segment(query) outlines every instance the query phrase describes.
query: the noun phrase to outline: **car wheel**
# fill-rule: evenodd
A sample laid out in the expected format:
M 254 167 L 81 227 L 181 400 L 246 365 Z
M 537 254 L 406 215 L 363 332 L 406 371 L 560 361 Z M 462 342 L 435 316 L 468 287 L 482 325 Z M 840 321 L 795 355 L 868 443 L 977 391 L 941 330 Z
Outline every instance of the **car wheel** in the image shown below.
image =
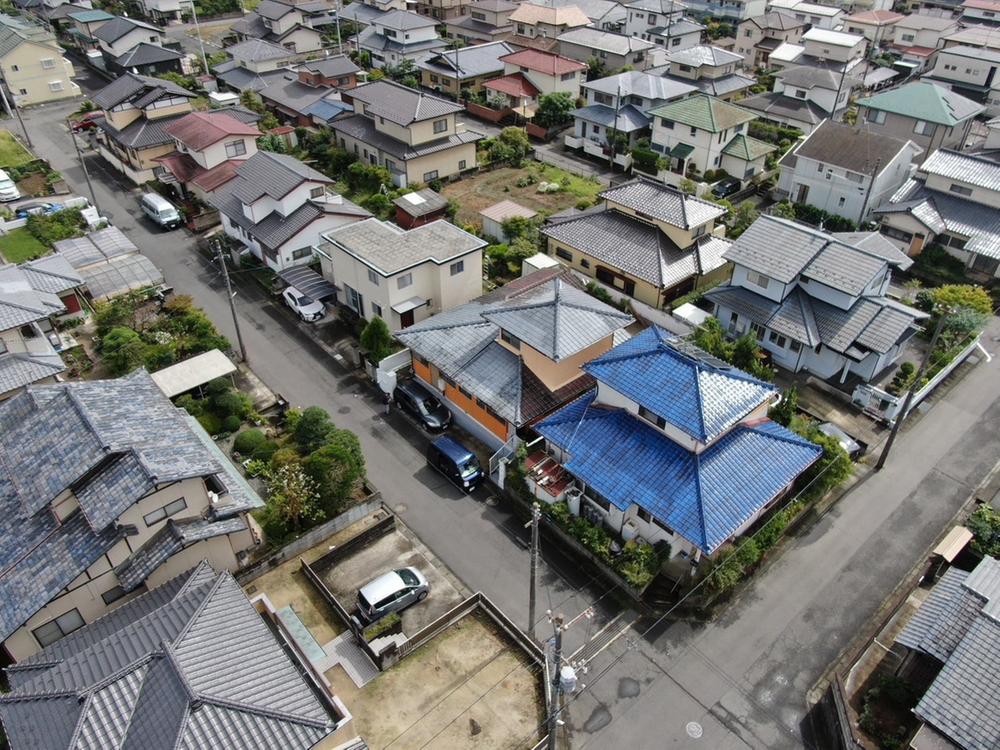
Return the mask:
M 305 315 L 301 312 L 300 311 L 296 313 L 302 322 L 307 322 Z
M 418 596 L 416 601 L 419 602 L 423 601 L 427 596 L 427 592 L 423 590 Z

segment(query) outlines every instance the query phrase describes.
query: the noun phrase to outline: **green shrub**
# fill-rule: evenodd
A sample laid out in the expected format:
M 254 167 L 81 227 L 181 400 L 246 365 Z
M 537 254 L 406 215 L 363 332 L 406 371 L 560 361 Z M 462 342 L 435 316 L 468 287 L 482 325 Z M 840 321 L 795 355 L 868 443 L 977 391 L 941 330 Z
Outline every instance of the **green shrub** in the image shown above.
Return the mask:
M 194 398 L 191 394 L 186 394 L 179 397 L 176 402 L 176 406 L 185 410 L 192 416 L 197 417 L 201 415 L 204 411 L 204 406 L 203 402 Z
M 233 450 L 242 455 L 248 456 L 253 455 L 257 448 L 268 441 L 265 435 L 260 429 L 252 428 L 242 432 L 236 436 L 233 446 Z
M 252 454 L 252 459 L 263 462 L 270 462 L 277 451 L 278 451 L 279 447 L 274 441 L 266 441 L 257 447 Z
M 241 419 L 237 416 L 232 415 L 225 417 L 222 421 L 222 425 L 223 431 L 229 433 L 236 432 L 240 427 L 242 423 Z
M 973 533 L 972 549 L 983 556 L 1000 557 L 1000 514 L 987 504 L 983 504 L 969 518 L 966 525 Z
M 370 642 L 398 626 L 401 621 L 401 616 L 397 613 L 392 613 L 365 629 L 363 634 L 366 641 Z
M 231 391 L 211 397 L 211 402 L 212 408 L 220 417 L 225 418 L 231 416 L 235 416 L 241 420 L 249 410 L 247 402 L 241 394 Z
M 223 430 L 222 420 L 214 414 L 210 413 L 203 413 L 197 417 L 197 420 L 209 435 L 215 435 L 220 434 Z
M 175 354 L 173 348 L 168 344 L 156 344 L 148 347 L 144 357 L 144 365 L 148 371 L 153 372 L 173 364 L 176 360 Z
M 111 330 L 103 338 L 101 344 L 101 352 L 109 372 L 116 376 L 125 374 L 140 366 L 143 362 L 146 354 L 147 346 L 136 332 L 129 328 L 119 327 Z

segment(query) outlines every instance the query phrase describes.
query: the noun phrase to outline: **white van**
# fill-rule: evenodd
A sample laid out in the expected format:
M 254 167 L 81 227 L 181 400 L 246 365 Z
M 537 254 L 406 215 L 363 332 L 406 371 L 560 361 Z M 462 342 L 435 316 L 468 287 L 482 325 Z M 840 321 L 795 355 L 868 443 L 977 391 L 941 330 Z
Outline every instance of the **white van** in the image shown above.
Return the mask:
M 146 193 L 141 198 L 140 202 L 143 212 L 152 220 L 160 226 L 169 230 L 178 227 L 181 222 L 180 214 L 175 206 L 161 196 L 155 193 Z
M 4 202 L 8 202 L 20 199 L 21 196 L 17 187 L 4 170 L 0 169 L 0 201 Z

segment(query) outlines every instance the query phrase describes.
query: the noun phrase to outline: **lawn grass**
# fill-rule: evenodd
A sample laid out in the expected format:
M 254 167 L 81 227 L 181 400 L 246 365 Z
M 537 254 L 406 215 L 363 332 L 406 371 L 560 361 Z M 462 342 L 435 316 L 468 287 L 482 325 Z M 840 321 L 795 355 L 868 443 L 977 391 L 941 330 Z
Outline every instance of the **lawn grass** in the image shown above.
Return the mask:
M 30 153 L 18 142 L 10 131 L 4 130 L 0 130 L 0 168 L 20 167 L 34 160 L 34 156 Z
M 7 262 L 16 264 L 46 255 L 50 252 L 49 248 L 36 239 L 26 228 L 22 227 L 14 230 L 5 236 L 0 236 L 0 254 Z

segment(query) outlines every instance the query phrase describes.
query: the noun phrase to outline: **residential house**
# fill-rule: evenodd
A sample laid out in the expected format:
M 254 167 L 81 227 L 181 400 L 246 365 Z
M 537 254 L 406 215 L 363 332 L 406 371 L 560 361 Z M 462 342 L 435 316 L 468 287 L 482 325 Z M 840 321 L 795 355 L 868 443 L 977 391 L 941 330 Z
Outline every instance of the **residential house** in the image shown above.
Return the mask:
M 935 49 L 942 45 L 943 39 L 959 30 L 960 26 L 957 21 L 951 18 L 913 13 L 904 16 L 893 24 L 892 29 L 891 43 L 896 49 L 905 50 L 914 48 Z
M 641 71 L 649 66 L 648 51 L 654 47 L 654 43 L 636 37 L 585 27 L 580 27 L 565 32 L 558 37 L 559 47 L 558 51 L 563 56 L 585 63 L 595 59 L 602 68 L 610 72 L 619 71 L 628 66 Z
M 685 98 L 699 92 L 696 87 L 688 83 L 639 71 L 629 71 L 583 84 L 583 91 L 586 98 L 586 105 L 573 111 L 574 127 L 572 134 L 565 135 L 565 145 L 600 158 L 608 158 L 613 147 L 615 161 L 626 168 L 631 164 L 631 149 L 635 147 L 638 139 L 650 137 L 652 118 L 650 111 L 667 103 Z
M 683 15 L 687 4 L 668 0 L 634 0 L 626 5 L 628 12 L 625 23 L 625 34 L 651 42 L 668 52 L 692 47 L 700 44 L 702 33 L 706 27 Z
M 354 114 L 334 121 L 330 127 L 341 148 L 352 152 L 369 164 L 382 166 L 389 170 L 394 183 L 399 187 L 453 178 L 476 167 L 476 143 L 484 137 L 480 133 L 466 130 L 463 123 L 457 121 L 456 115 L 464 109 L 461 105 L 438 97 L 420 92 L 390 81 L 382 80 L 361 85 L 345 93 L 354 105 Z
M 396 333 L 396 338 L 411 350 L 414 375 L 450 407 L 456 423 L 494 450 L 514 439 L 519 431 L 592 387 L 594 380 L 581 369 L 582 364 L 604 353 L 628 334 L 623 330 L 634 321 L 632 317 L 589 295 L 569 272 L 552 267 L 526 275 L 468 303 L 439 314 Z
M 92 101 L 106 116 L 98 121 L 97 145 L 99 153 L 114 167 L 136 184 L 142 184 L 155 178 L 154 171 L 159 165 L 157 159 L 174 151 L 174 140 L 165 130 L 166 125 L 190 112 L 195 94 L 169 81 L 128 73 L 113 81 L 94 95 Z
M 912 7 L 917 13 L 938 14 L 943 17 L 956 18 L 961 12 L 961 0 L 912 0 Z
M 627 12 L 624 6 L 614 0 L 545 0 L 545 4 L 555 7 L 575 6 L 581 10 L 590 20 L 592 27 L 600 30 L 620 33 L 624 31 Z
M 518 7 L 508 18 L 514 27 L 514 34 L 510 40 L 515 46 L 549 52 L 558 52 L 557 36 L 571 29 L 589 26 L 591 22 L 589 17 L 575 5 L 556 7 L 530 2 L 521 2 Z
M 846 14 L 843 8 L 839 7 L 835 4 L 824 4 L 807 2 L 803 0 L 769 0 L 768 5 L 768 11 L 775 11 L 788 14 L 812 28 L 834 30 L 841 27 Z
M 724 19 L 731 23 L 738 23 L 753 17 L 763 15 L 766 11 L 767 0 L 685 0 L 684 4 L 690 13 L 700 16 L 707 16 L 713 18 Z
M 529 49 L 523 49 L 500 58 L 504 64 L 504 76 L 487 81 L 483 86 L 489 97 L 503 96 L 505 106 L 500 111 L 506 110 L 518 113 L 523 117 L 532 117 L 537 109 L 539 97 L 552 93 L 567 93 L 574 100 L 580 96 L 580 88 L 586 77 L 588 65 L 553 53 Z
M 653 119 L 651 149 L 668 159 L 667 169 L 659 175 L 667 182 L 676 186 L 689 174 L 697 175 L 721 169 L 743 181 L 763 171 L 766 156 L 776 148 L 747 135 L 749 123 L 758 117 L 754 111 L 700 93 L 694 96 L 667 104 L 649 111 Z
M 282 76 L 267 77 L 265 85 L 257 91 L 264 105 L 274 112 L 280 121 L 294 126 L 307 127 L 313 125 L 313 113 L 323 100 L 330 100 L 336 103 L 341 114 L 350 110 L 349 106 L 341 101 L 339 94 L 330 87 L 323 85 L 314 85 L 315 76 L 307 72 L 284 70 Z
M 0 465 L 3 476 L 0 488 L 4 542 L 0 578 L 0 636 L 7 662 L 24 660 L 108 613 L 111 605 L 167 581 L 204 558 L 219 570 L 237 570 L 257 543 L 247 515 L 265 504 L 195 420 L 173 405 L 143 369 L 116 380 L 86 381 L 33 386 L 0 405 Z
M 396 223 L 404 229 L 409 229 L 442 219 L 447 218 L 448 202 L 441 194 L 429 188 L 403 194 L 393 200 L 396 209 L 395 216 Z
M 797 477 L 819 458 L 823 449 L 767 418 L 768 408 L 780 398 L 775 387 L 724 363 L 658 327 L 651 327 L 582 367 L 597 382 L 595 388 L 538 423 L 536 429 L 545 442 L 526 458 L 528 482 L 536 497 L 551 503 L 574 497 L 574 512 L 605 528 L 625 542 L 639 538 L 651 544 L 666 545 L 674 575 L 685 576 L 704 556 L 711 557 L 727 542 L 746 531 L 791 490 Z
M 742 57 L 735 53 L 711 45 L 698 45 L 668 53 L 666 65 L 648 71 L 676 81 L 692 85 L 705 94 L 729 101 L 744 96 L 750 87 L 756 84 L 755 79 L 737 72 L 737 67 L 742 61 Z
M 470 0 L 416 0 L 412 3 L 408 0 L 408 9 L 424 16 L 428 16 L 440 22 L 467 16 Z
M 776 72 L 773 91 L 755 95 L 740 101 L 740 105 L 756 112 L 762 120 L 796 128 L 807 134 L 811 132 L 828 118 L 838 118 L 848 107 L 852 92 L 862 87 L 862 81 L 852 76 L 829 69 L 809 66 L 794 66 Z
M 945 88 L 928 82 L 916 81 L 857 100 L 859 122 L 863 122 L 873 132 L 911 140 L 923 149 L 923 159 L 938 149 L 961 149 L 967 141 L 975 118 L 986 110 L 984 106 Z
M 978 25 L 961 28 L 955 32 L 942 36 L 940 46 L 946 48 L 954 46 L 967 46 L 993 50 L 1000 50 L 1000 37 L 993 28 Z
M 519 6 L 506 0 L 477 0 L 466 6 L 469 14 L 450 19 L 445 24 L 445 33 L 448 37 L 461 40 L 469 44 L 507 40 L 512 36 L 514 27 L 509 17 Z
M 985 555 L 971 572 L 950 566 L 937 581 L 926 598 L 914 598 L 919 606 L 896 637 L 894 644 L 905 647 L 907 654 L 899 673 L 905 676 L 915 669 L 935 677 L 912 710 L 921 724 L 912 742 L 912 747 L 987 748 L 1000 746 L 1000 728 L 992 719 L 997 713 L 997 697 L 1000 693 L 1000 567 L 997 559 Z
M 360 2 L 352 3 L 342 10 L 356 6 L 374 11 L 376 15 L 395 10 L 407 10 L 413 6 L 405 0 L 361 0 Z M 353 20 L 357 17 L 353 14 L 349 15 L 345 14 L 343 17 Z
M 280 747 L 289 750 L 329 747 L 324 741 L 350 717 L 336 698 L 316 679 L 307 659 L 286 644 L 290 637 L 265 621 L 228 572 L 215 573 L 207 562 L 203 562 L 118 607 L 98 623 L 85 624 L 31 657 L 6 669 L 12 690 L 0 697 L 0 718 L 13 747 L 72 750 L 83 736 L 97 747 L 203 746 L 226 750 L 250 747 Z M 65 616 L 66 625 L 78 622 Z
M 380 68 L 390 65 L 397 65 L 403 60 L 418 61 L 425 53 L 446 48 L 446 42 L 437 35 L 435 20 L 409 12 L 394 10 L 373 19 L 371 25 L 360 32 L 354 40 L 359 51 L 370 53 L 372 66 Z
M 547 240 L 547 253 L 578 273 L 653 308 L 663 308 L 672 300 L 695 289 L 724 279 L 728 271 L 722 255 L 729 245 L 715 224 L 726 212 L 722 207 L 645 178 L 638 178 L 598 194 L 604 203 L 598 208 L 549 222 L 541 231 Z
M 912 179 L 906 183 L 885 203 L 877 207 L 876 213 L 881 219 L 880 231 L 911 256 L 916 256 L 928 245 L 935 244 L 965 263 L 968 275 L 984 280 L 1000 277 L 1000 165 L 982 156 L 941 149 L 925 159 Z
M 58 318 L 81 314 L 81 289 L 85 281 L 63 257 L 51 255 L 18 265 L 0 265 L 0 400 L 7 399 L 32 383 L 51 382 L 66 369 L 59 353 L 65 340 L 55 329 Z
M 141 42 L 119 56 L 112 58 L 104 57 L 105 69 L 111 74 L 117 76 L 129 72 L 147 76 L 157 76 L 166 73 L 183 74 L 182 60 L 184 56 L 180 51 L 155 44 L 145 42 Z
M 417 322 L 464 304 L 481 295 L 483 272 L 482 250 L 488 243 L 445 220 L 436 220 L 407 230 L 374 217 L 324 233 L 324 241 L 317 249 L 323 276 L 338 287 L 340 302 L 368 321 L 377 316 L 386 321 L 392 330 L 405 329 Z
M 963 0 L 959 20 L 965 25 L 970 26 L 975 25 L 987 27 L 995 27 L 1000 25 L 1000 3 L 995 0 Z
M 735 52 L 742 55 L 744 67 L 753 68 L 767 68 L 770 53 L 785 43 L 798 44 L 809 25 L 784 12 L 770 12 L 743 21 L 737 26 Z
M 303 54 L 323 50 L 322 32 L 313 26 L 308 10 L 309 4 L 286 2 L 280 0 L 264 0 L 254 10 L 232 24 L 231 29 L 241 41 L 255 39 L 265 41 L 282 47 L 294 53 Z M 321 4 L 320 13 L 325 11 L 325 4 Z
M 173 138 L 176 152 L 158 159 L 163 171 L 158 178 L 165 183 L 179 185 L 182 191 L 189 192 L 202 200 L 210 193 L 234 177 L 238 166 L 258 152 L 256 139 L 263 134 L 252 124 L 231 116 L 226 109 L 207 112 L 193 112 L 173 121 L 163 129 Z
M 878 47 L 892 40 L 895 24 L 907 16 L 888 10 L 879 10 L 875 11 L 862 11 L 843 18 L 843 30 L 851 34 L 861 35 L 874 47 Z
M 68 18 L 72 25 L 68 28 L 67 33 L 73 40 L 76 46 L 82 51 L 94 50 L 99 46 L 95 34 L 101 25 L 115 19 L 114 15 L 102 10 L 80 8 L 69 14 Z
M 800 41 L 804 49 L 804 57 L 825 63 L 834 65 L 838 70 L 847 71 L 862 61 L 867 49 L 867 42 L 864 36 L 814 27 L 803 34 Z
M 307 84 L 318 87 L 322 86 L 344 90 L 354 88 L 358 83 L 358 74 L 363 71 L 345 54 L 336 54 L 317 60 L 307 61 L 298 66 L 299 80 Z
M 143 16 L 150 19 L 156 23 L 165 24 L 171 21 L 182 21 L 185 16 L 193 13 L 193 0 L 137 0 Z
M 807 372 L 819 378 L 842 384 L 850 377 L 867 383 L 894 365 L 907 341 L 915 334 L 925 314 L 887 297 L 892 268 L 909 262 L 902 253 L 874 244 L 851 245 L 821 231 L 787 220 L 764 214 L 733 242 L 723 256 L 734 265 L 730 283 L 707 291 L 706 296 L 715 306 L 715 315 L 732 336 L 753 335 L 778 366 L 793 372 Z
M 225 88 L 238 93 L 248 89 L 258 91 L 270 83 L 283 79 L 286 73 L 286 68 L 292 67 L 301 56 L 285 48 L 267 41 L 258 39 L 248 39 L 228 47 L 224 50 L 232 58 L 212 68 L 217 80 Z
M 874 133 L 862 127 L 826 120 L 780 161 L 780 175 L 775 192 L 776 197 L 811 206 L 852 221 L 859 226 L 870 221 L 873 211 L 897 191 L 910 177 L 920 148 L 912 142 Z
M 439 92 L 445 92 L 459 99 L 464 98 L 462 93 L 473 94 L 481 90 L 484 82 L 502 76 L 506 67 L 502 58 L 514 51 L 511 45 L 501 41 L 468 46 L 454 50 L 444 50 L 427 53 L 417 61 L 421 86 Z
M 264 151 L 259 151 L 235 168 L 235 176 L 208 196 L 208 202 L 219 210 L 225 233 L 269 268 L 279 272 L 287 268 L 312 263 L 315 249 L 320 243 L 322 233 L 370 217 L 370 213 L 337 194 L 327 191 L 333 180 L 314 170 L 293 157 Z
M 22 107 L 65 99 L 80 95 L 80 88 L 72 79 L 75 73 L 72 63 L 62 56 L 64 51 L 56 41 L 53 34 L 40 26 L 20 17 L 16 18 L 0 14 L 0 76 L 4 85 L 18 106 Z
M 92 33 L 106 61 L 118 58 L 130 51 L 140 43 L 145 43 L 162 47 L 166 39 L 162 28 L 134 19 L 122 17 L 115 17 L 104 22 Z
M 923 80 L 950 89 L 972 101 L 985 105 L 985 113 L 989 118 L 1000 114 L 1000 79 L 997 74 L 1000 63 L 1000 51 L 962 46 L 954 46 L 936 51 L 933 68 L 923 76 Z

